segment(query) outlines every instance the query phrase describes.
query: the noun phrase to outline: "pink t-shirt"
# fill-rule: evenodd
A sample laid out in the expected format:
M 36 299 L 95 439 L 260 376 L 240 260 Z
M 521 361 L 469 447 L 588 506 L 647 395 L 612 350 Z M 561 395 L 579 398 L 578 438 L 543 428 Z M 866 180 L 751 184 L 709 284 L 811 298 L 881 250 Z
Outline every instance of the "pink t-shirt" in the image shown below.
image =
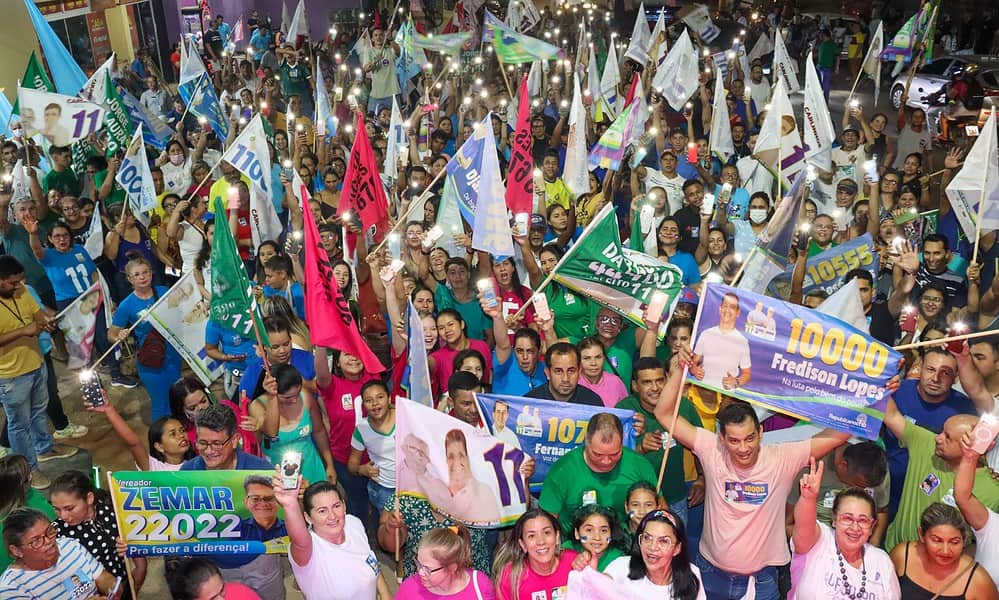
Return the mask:
M 577 554 L 575 551 L 563 549 L 560 554 L 558 566 L 552 574 L 545 576 L 540 575 L 533 571 L 527 561 L 521 574 L 516 597 L 511 594 L 511 576 L 512 564 L 507 564 L 503 569 L 500 581 L 500 597 L 512 600 L 559 600 L 565 597 L 567 589 L 569 574 L 572 570 L 572 563 Z
M 454 371 L 453 364 L 454 359 L 460 351 L 445 346 L 432 353 L 435 363 L 435 372 L 430 375 L 436 378 L 435 383 L 437 391 L 442 394 L 448 390 L 448 380 Z M 468 339 L 470 349 L 474 349 L 481 353 L 485 361 L 483 377 L 484 381 L 491 381 L 492 355 L 490 348 L 483 340 L 475 339 Z
M 447 596 L 435 594 L 425 588 L 419 575 L 415 574 L 405 579 L 399 587 L 394 597 L 395 600 L 437 600 L 446 598 L 456 600 L 495 600 L 495 595 L 493 586 L 488 576 L 479 571 L 468 569 L 472 576 L 465 588 L 458 592 Z
M 364 373 L 359 380 L 355 381 L 334 375 L 329 385 L 319 390 L 329 421 L 329 434 L 331 453 L 334 459 L 343 464 L 347 464 L 350 454 L 350 440 L 357 422 L 363 417 L 360 396 L 360 390 L 365 383 L 378 377 L 374 375 Z
M 785 530 L 785 506 L 792 485 L 796 485 L 799 472 L 808 462 L 810 454 L 810 441 L 805 441 L 762 446 L 756 463 L 751 469 L 740 469 L 733 464 L 718 435 L 698 427 L 693 450 L 702 464 L 706 483 L 705 522 L 700 548 L 701 554 L 715 566 L 730 573 L 748 575 L 765 567 L 787 564 L 790 560 Z
M 592 391 L 600 397 L 605 407 L 614 408 L 619 401 L 629 394 L 628 393 L 622 380 L 616 375 L 611 373 L 603 372 L 600 380 L 597 384 L 590 383 L 586 377 L 581 375 L 579 378 L 579 385 Z
M 243 584 L 234 582 L 225 582 L 225 600 L 260 600 L 260 596 L 250 588 Z

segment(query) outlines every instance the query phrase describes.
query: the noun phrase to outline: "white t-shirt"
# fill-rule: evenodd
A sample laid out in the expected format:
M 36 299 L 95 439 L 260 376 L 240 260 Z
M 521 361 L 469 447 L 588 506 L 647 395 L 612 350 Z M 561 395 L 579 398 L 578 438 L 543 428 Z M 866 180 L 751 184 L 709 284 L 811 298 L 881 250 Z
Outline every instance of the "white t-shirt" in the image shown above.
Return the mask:
M 636 598 L 673 598 L 673 584 L 663 585 L 658 585 L 650 581 L 647 576 L 635 581 L 628 578 L 630 556 L 626 555 L 613 560 L 602 572 L 609 576 L 621 587 L 623 592 L 629 597 Z M 696 596 L 697 600 L 705 600 L 706 596 L 702 583 Z M 691 563 L 690 568 L 699 582 L 701 578 L 699 569 Z
M 866 184 L 865 179 L 866 172 L 864 168 L 863 163 L 868 160 L 868 156 L 862 144 L 852 151 L 846 151 L 841 147 L 832 150 L 831 157 L 837 168 L 834 178 L 836 182 L 845 177 L 852 177 L 857 184 L 859 192 L 858 197 L 865 196 L 864 192 Z
M 380 569 L 378 560 L 368 544 L 367 535 L 360 520 L 352 515 L 347 515 L 345 525 L 346 541 L 339 545 L 326 541 L 312 531 L 313 551 L 308 564 L 298 565 L 290 553 L 289 560 L 296 579 L 307 600 L 375 600 L 377 593 L 377 577 Z
M 764 106 L 769 102 L 771 91 L 771 86 L 766 77 L 762 77 L 760 83 L 754 83 L 751 78 L 745 80 L 745 85 L 749 88 L 751 97 L 756 106 L 757 111 L 762 111 Z
M 988 572 L 994 580 L 999 580 L 999 514 L 988 509 L 988 520 L 983 528 L 974 530 L 977 541 L 977 548 L 975 558 Z
M 815 545 L 806 554 L 800 554 L 792 548 L 791 573 L 792 585 L 788 600 L 802 600 L 816 598 L 847 598 L 836 552 L 834 533 L 830 527 L 819 521 L 820 536 Z M 900 600 L 901 596 L 898 579 L 891 559 L 885 551 L 866 543 L 864 549 L 864 567 L 866 571 L 865 592 L 864 598 L 871 600 Z M 843 561 L 851 593 L 857 593 L 862 579 L 861 570 Z
M 96 580 L 104 573 L 104 568 L 77 540 L 70 538 L 57 538 L 59 557 L 57 563 L 48 569 L 36 571 L 30 571 L 11 566 L 0 576 L 0 598 L 7 600 L 58 600 L 82 598 L 88 598 L 97 593 Z
M 177 166 L 168 161 L 164 162 L 160 167 L 163 175 L 165 192 L 177 194 L 183 197 L 192 183 L 191 170 L 192 162 L 190 150 L 183 165 Z
M 697 355 L 703 357 L 704 382 L 714 386 L 721 387 L 723 378 L 729 375 L 737 378 L 740 369 L 747 369 L 751 367 L 750 351 L 748 341 L 745 336 L 735 329 L 724 333 L 716 326 L 703 331 L 696 342 L 693 352 Z
M 371 460 L 379 469 L 377 483 L 384 487 L 394 489 L 396 485 L 396 462 L 395 427 L 387 435 L 373 429 L 368 419 L 365 418 L 357 422 L 356 426 L 351 438 L 351 448 L 362 452 L 366 450 Z

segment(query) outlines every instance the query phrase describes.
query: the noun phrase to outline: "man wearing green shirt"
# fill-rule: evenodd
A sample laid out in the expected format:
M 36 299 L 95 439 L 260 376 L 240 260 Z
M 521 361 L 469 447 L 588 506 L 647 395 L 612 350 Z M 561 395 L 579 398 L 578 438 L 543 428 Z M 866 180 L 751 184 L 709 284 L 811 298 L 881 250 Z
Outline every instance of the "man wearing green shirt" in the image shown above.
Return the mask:
M 49 150 L 52 169 L 43 177 L 42 186 L 46 196 L 51 189 L 57 189 L 62 195 L 79 196 L 82 189 L 81 183 L 71 168 L 72 160 L 71 149 L 67 146 L 52 146 Z
M 278 53 L 283 59 L 280 65 L 280 81 L 284 98 L 288 100 L 294 95 L 301 97 L 302 109 L 306 116 L 313 114 L 314 106 L 311 92 L 312 86 L 312 75 L 310 66 L 303 63 L 300 56 L 301 52 L 297 50 L 290 44 L 285 44 L 283 48 L 279 49 Z
M 589 419 L 583 447 L 574 448 L 553 464 L 546 477 L 539 502 L 541 508 L 557 516 L 564 536 L 571 534 L 573 516 L 577 509 L 587 504 L 596 504 L 616 510 L 619 523 L 626 523 L 625 502 L 628 488 L 637 481 L 645 481 L 655 486 L 656 474 L 650 463 L 633 450 L 623 447 L 623 425 L 615 415 L 608 413 L 597 413 Z
M 636 450 L 645 457 L 657 473 L 663 461 L 665 436 L 664 429 L 655 418 L 654 410 L 666 381 L 666 371 L 662 363 L 652 357 L 643 357 L 636 362 L 631 383 L 633 393 L 617 403 L 615 408 L 631 410 L 645 417 L 645 433 L 640 437 Z M 694 507 L 704 501 L 704 479 L 700 474 L 688 493 L 686 489 L 684 467 L 684 448 L 671 438 L 668 457 L 662 483 L 659 492 L 667 502 L 671 510 L 686 522 L 688 503 Z M 698 413 L 690 401 L 683 398 L 680 407 L 680 415 L 698 427 L 702 426 Z
M 820 32 L 820 42 L 817 49 L 817 68 L 825 99 L 828 100 L 830 95 L 831 81 L 840 51 L 839 45 L 834 42 L 828 29 L 822 29 Z
M 391 106 L 392 97 L 402 93 L 396 71 L 396 62 L 399 51 L 399 47 L 392 39 L 386 40 L 386 32 L 382 27 L 376 25 L 372 33 L 371 44 L 362 55 L 363 64 L 362 69 L 365 74 L 370 73 L 371 81 L 371 87 L 367 106 L 368 110 L 376 110 L 377 106 Z

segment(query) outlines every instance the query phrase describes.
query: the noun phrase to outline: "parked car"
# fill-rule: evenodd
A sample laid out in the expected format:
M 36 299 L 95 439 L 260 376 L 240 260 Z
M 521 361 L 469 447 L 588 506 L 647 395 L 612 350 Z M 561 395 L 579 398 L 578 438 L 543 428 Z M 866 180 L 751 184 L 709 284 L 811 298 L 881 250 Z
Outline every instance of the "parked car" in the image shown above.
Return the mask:
M 930 63 L 918 69 L 913 77 L 908 96 L 907 106 L 926 110 L 931 106 L 925 97 L 938 91 L 949 81 L 951 68 L 958 65 L 971 63 L 979 66 L 979 82 L 988 95 L 993 92 L 999 94 L 999 79 L 996 74 L 999 70 L 999 57 L 983 55 L 950 55 L 936 58 Z M 897 75 L 890 88 L 890 100 L 893 108 L 898 109 L 901 105 L 901 100 L 908 77 L 908 68 Z

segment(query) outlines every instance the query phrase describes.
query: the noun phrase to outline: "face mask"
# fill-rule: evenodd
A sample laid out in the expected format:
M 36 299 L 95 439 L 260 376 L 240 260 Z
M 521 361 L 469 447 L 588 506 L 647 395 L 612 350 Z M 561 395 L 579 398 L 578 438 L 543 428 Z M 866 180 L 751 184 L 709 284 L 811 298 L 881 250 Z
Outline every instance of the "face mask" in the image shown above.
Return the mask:
M 766 220 L 768 211 L 764 209 L 749 209 L 749 220 L 753 223 L 759 224 L 764 222 Z
M 170 154 L 169 157 L 169 162 L 174 165 L 178 166 L 182 165 L 185 161 L 185 156 L 182 154 Z
M 11 130 L 13 138 L 14 137 L 22 137 L 24 132 L 22 128 L 15 128 Z

